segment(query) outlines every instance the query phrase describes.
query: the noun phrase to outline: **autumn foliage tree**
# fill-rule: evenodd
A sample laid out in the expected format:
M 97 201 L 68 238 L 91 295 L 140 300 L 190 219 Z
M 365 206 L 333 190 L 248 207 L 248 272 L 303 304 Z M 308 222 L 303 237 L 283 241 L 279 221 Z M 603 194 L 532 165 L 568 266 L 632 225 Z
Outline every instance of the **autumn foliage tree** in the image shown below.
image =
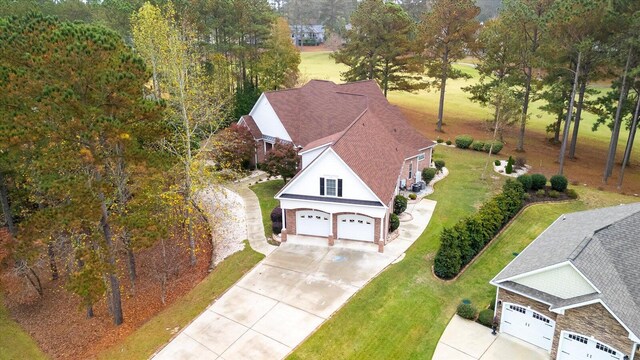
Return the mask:
M 273 147 L 269 152 L 266 157 L 264 165 L 266 171 L 272 176 L 280 175 L 285 182 L 296 174 L 298 170 L 298 154 L 292 143 L 279 140 L 277 140 Z
M 235 171 L 239 171 L 247 167 L 255 152 L 256 143 L 248 128 L 237 124 L 234 124 L 224 129 L 214 136 L 211 143 L 211 158 L 216 162 L 218 166 L 224 169 L 229 169 Z

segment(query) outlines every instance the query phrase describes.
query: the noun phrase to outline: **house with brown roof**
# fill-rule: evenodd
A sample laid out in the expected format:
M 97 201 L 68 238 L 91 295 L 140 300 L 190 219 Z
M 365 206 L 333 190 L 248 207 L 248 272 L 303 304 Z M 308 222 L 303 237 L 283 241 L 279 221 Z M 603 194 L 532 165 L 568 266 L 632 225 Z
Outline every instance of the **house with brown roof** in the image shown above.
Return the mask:
M 497 287 L 496 308 L 496 319 L 500 331 L 526 341 L 547 351 L 551 359 L 566 360 L 629 360 L 640 359 L 640 245 L 640 203 L 635 203 L 562 215 L 524 250 L 490 282 Z
M 262 161 L 277 139 L 292 143 L 299 150 L 301 170 L 276 196 L 283 210 L 283 227 L 285 234 L 303 235 L 335 239 L 356 240 L 378 244 L 381 251 L 388 238 L 389 217 L 393 209 L 393 200 L 401 187 L 408 187 L 419 181 L 422 169 L 430 166 L 434 142 L 426 139 L 412 128 L 398 108 L 389 104 L 374 80 L 342 84 L 313 80 L 301 88 L 263 93 L 249 115 L 243 116 L 239 122 L 250 129 L 258 144 L 256 162 Z

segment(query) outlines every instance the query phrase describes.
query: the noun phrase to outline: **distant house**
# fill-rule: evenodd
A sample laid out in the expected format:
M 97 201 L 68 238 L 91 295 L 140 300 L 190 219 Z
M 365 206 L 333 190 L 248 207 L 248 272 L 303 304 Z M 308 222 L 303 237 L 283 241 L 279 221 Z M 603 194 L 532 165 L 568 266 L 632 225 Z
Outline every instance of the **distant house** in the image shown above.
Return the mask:
M 371 80 L 337 85 L 329 81 L 312 80 L 301 88 L 263 93 L 249 115 L 243 116 L 238 123 L 249 128 L 257 142 L 256 161 L 261 163 L 277 139 L 291 143 L 299 150 L 301 170 L 276 196 L 283 211 L 283 225 L 288 234 L 333 239 L 357 240 L 377 244 L 381 252 L 388 239 L 389 220 L 393 209 L 394 197 L 402 186 L 409 187 L 420 180 L 421 170 L 431 165 L 432 150 L 435 143 L 425 138 L 412 128 L 398 108 L 388 103 L 375 81 Z
M 324 25 L 290 25 L 291 37 L 292 41 L 296 46 L 311 45 L 315 46 L 324 43 L 325 39 Z
M 500 331 L 521 339 L 548 351 L 552 359 L 567 360 L 639 360 L 640 334 L 640 203 L 612 207 L 562 215 L 490 282 L 497 287 L 496 316 Z

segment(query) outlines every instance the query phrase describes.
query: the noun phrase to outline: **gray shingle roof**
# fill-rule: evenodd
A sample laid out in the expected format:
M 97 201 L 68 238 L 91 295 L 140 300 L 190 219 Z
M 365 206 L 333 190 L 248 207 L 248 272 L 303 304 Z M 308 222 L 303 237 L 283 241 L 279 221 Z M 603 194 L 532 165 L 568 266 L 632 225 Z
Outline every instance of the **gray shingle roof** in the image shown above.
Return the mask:
M 494 278 L 492 282 L 550 303 L 552 309 L 560 308 L 584 302 L 587 298 L 591 300 L 600 299 L 636 336 L 640 335 L 640 203 L 612 207 L 566 214 L 559 218 Z M 548 296 L 541 295 L 539 291 L 520 286 L 508 280 L 509 278 L 568 261 L 571 262 L 601 293 L 563 300 Z

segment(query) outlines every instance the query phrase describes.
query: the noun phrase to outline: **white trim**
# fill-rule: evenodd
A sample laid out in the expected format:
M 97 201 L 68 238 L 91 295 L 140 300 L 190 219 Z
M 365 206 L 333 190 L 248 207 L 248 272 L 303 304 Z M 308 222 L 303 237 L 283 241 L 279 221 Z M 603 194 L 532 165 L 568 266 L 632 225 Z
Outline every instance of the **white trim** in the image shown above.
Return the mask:
M 302 155 L 306 153 L 317 149 L 323 147 L 328 146 L 333 144 L 333 142 L 329 142 L 324 144 L 316 146 L 312 148 L 307 149 L 298 153 L 298 155 Z
M 632 347 L 632 351 L 631 353 L 630 360 L 634 360 L 635 359 L 635 355 L 638 349 L 638 343 L 634 343 Z
M 497 286 L 495 281 L 500 275 L 503 272 L 515 261 L 517 260 L 517 258 L 530 248 L 535 241 L 541 237 L 550 228 L 557 222 L 566 215 L 562 214 L 549 226 L 541 233 L 526 247 L 520 252 L 518 256 L 517 256 L 494 277 L 490 282 L 491 283 Z M 507 281 L 505 280 L 500 280 L 500 282 Z
M 494 320 L 495 322 L 495 318 L 498 307 L 499 295 L 499 291 L 500 287 L 496 286 L 496 294 L 494 304 Z
M 515 281 L 522 278 L 552 270 L 565 266 L 571 262 L 567 260 L 563 262 L 554 264 L 552 265 L 527 272 L 523 273 L 501 280 L 501 282 L 508 281 Z
M 332 204 L 349 206 L 356 207 L 362 207 L 378 209 L 386 209 L 389 207 L 385 206 L 381 206 L 367 205 L 359 204 L 343 203 L 339 203 L 327 201 L 314 200 L 306 199 L 296 199 L 286 198 L 282 199 L 280 198 L 275 198 L 278 200 L 290 201 L 289 200 L 297 201 L 315 203 L 327 204 L 328 203 Z M 332 198 L 338 198 L 336 197 L 329 197 Z M 319 196 L 317 197 L 321 197 L 323 196 Z
M 252 116 L 253 113 L 262 98 L 266 98 L 264 91 L 260 96 L 259 98 L 254 104 L 251 110 L 248 115 Z M 275 113 L 275 110 L 274 111 Z
M 280 195 L 286 192 L 286 190 L 304 176 L 305 172 L 317 163 L 323 157 L 330 152 L 334 154 L 339 160 L 356 178 L 369 192 L 376 199 L 382 204 L 385 209 L 389 207 L 382 201 L 380 199 L 371 189 L 344 161 L 330 146 L 319 155 L 306 167 L 302 170 L 273 197 L 278 200 L 281 200 Z
M 319 195 L 324 197 L 333 198 L 340 198 L 340 196 L 338 196 L 338 184 L 339 178 L 335 176 L 324 176 L 324 195 Z M 335 195 L 329 195 L 328 192 L 328 180 L 332 180 L 335 181 Z

